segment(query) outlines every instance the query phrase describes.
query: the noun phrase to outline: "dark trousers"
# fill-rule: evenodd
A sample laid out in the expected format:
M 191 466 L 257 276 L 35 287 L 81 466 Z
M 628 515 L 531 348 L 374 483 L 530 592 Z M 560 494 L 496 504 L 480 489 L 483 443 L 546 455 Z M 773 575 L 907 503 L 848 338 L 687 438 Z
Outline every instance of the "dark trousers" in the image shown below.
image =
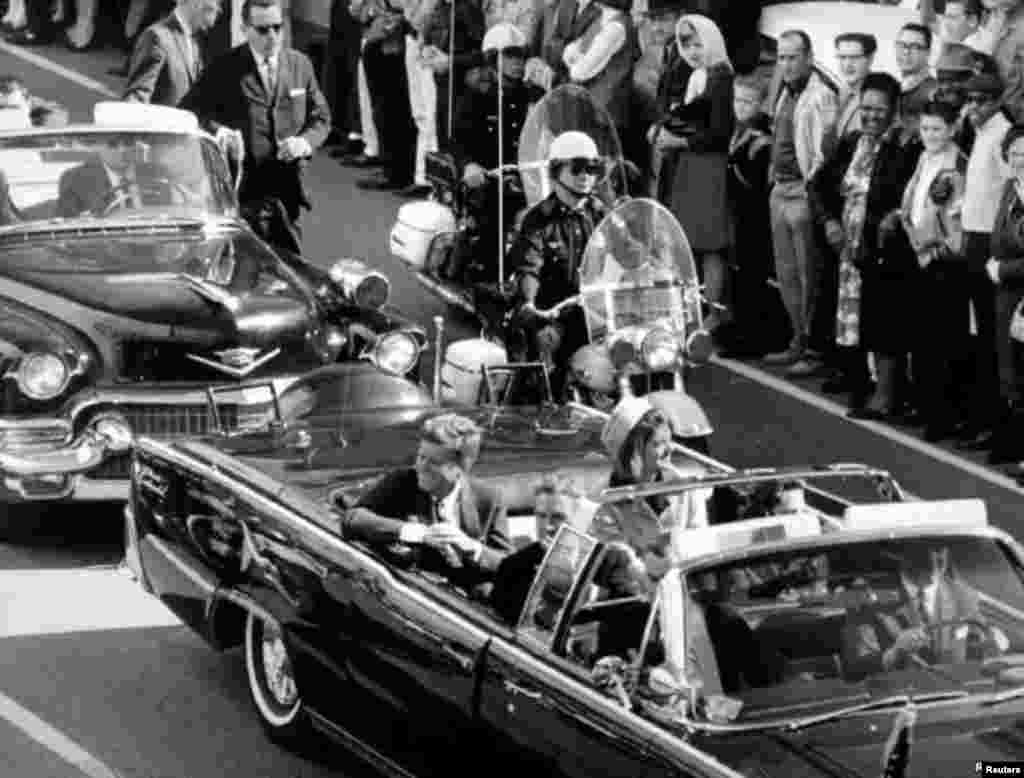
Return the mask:
M 836 320 L 838 304 L 839 269 L 839 257 L 824 238 L 823 229 L 815 227 L 814 235 L 818 245 L 817 258 L 819 263 L 817 277 L 817 299 L 813 319 L 810 325 L 809 345 L 813 349 L 821 352 L 826 362 L 835 367 L 841 367 L 836 344 Z
M 348 10 L 348 0 L 334 0 L 332 5 L 331 22 L 324 82 L 326 96 L 330 105 L 334 128 L 339 134 L 357 133 L 361 131 L 357 82 L 358 66 L 362 32 L 361 26 Z
M 982 429 L 992 428 L 1005 417 L 1005 407 L 1000 398 L 998 386 L 998 372 L 996 351 L 995 288 L 984 269 L 985 264 L 991 255 L 991 236 L 987 233 L 964 232 L 964 251 L 967 262 L 966 288 L 975 313 L 978 334 L 972 345 L 971 372 L 963 377 L 969 386 L 970 395 L 968 419 L 973 426 Z
M 403 40 L 397 53 L 384 53 L 378 44 L 367 45 L 362 53 L 364 67 L 373 110 L 373 116 L 378 134 L 381 158 L 385 163 L 385 173 L 395 183 L 406 184 L 412 183 L 415 164 L 416 130 L 410 107 Z
M 934 260 L 923 272 L 921 280 L 921 303 L 915 307 L 922 319 L 917 322 L 918 332 L 917 342 L 912 357 L 914 403 L 928 426 L 949 427 L 962 419 L 968 402 L 960 376 L 965 368 L 964 357 L 968 349 L 969 319 L 967 279 L 967 270 L 961 259 Z

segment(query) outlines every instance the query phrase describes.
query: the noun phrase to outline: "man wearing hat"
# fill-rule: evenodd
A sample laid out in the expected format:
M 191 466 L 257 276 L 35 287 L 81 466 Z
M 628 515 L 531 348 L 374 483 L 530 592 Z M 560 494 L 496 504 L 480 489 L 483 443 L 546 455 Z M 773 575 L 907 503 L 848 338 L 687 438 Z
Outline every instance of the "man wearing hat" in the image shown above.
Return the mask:
M 977 54 L 963 43 L 949 43 L 943 49 L 936 63 L 937 86 L 933 99 L 951 105 L 960 117 L 955 137 L 958 146 L 964 154 L 970 154 L 974 138 L 974 127 L 961 115 L 966 101 L 965 83 L 975 72 Z
M 524 81 L 526 41 L 521 31 L 511 23 L 500 23 L 491 28 L 484 37 L 482 51 L 485 62 L 476 84 L 467 86 L 454 116 L 451 149 L 469 192 L 466 203 L 477 224 L 480 242 L 473 254 L 477 262 L 488 268 L 497 268 L 498 235 L 498 181 L 505 183 L 504 232 L 505 237 L 515 222 L 516 213 L 527 205 L 519 187 L 511 186 L 505 174 L 489 177 L 486 173 L 501 164 L 514 165 L 518 162 L 519 139 L 530 106 L 543 95 L 539 88 Z M 501 106 L 497 79 L 501 79 Z M 499 137 L 503 141 L 499 155 Z
M 964 82 L 967 116 L 976 134 L 967 167 L 961 220 L 964 232 L 963 248 L 968 270 L 968 290 L 976 322 L 977 336 L 974 348 L 973 385 L 971 392 L 969 424 L 962 447 L 971 450 L 991 449 L 994 431 L 1007 416 L 999 401 L 995 348 L 995 289 L 985 270 L 985 264 L 991 256 L 991 236 L 1005 183 L 1010 175 L 1002 156 L 1001 145 L 1012 123 L 1003 108 L 1004 81 L 997 75 L 992 73 L 976 73 Z
M 987 10 L 982 25 L 964 41 L 975 50 L 992 57 L 995 61 L 1004 86 L 1003 103 L 1014 120 L 1024 119 L 1024 80 L 1019 63 L 1020 52 L 1024 47 L 1024 0 L 983 0 L 983 4 Z

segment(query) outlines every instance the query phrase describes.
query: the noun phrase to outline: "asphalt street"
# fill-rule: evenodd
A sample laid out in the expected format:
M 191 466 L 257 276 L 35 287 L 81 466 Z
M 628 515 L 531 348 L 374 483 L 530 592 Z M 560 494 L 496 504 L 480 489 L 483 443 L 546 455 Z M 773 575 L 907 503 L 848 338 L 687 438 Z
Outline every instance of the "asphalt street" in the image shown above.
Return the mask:
M 122 554 L 119 505 L 55 508 L 32 519 L 16 543 L 0 546 L 0 776 L 15 778 L 110 778 L 314 778 L 357 775 L 360 770 L 336 752 L 295 757 L 267 742 L 251 708 L 240 654 L 215 654 L 156 601 L 146 596 L 118 567 Z M 844 419 L 840 408 L 810 392 L 811 384 L 792 384 L 748 365 L 713 364 L 692 371 L 690 388 L 706 408 L 716 428 L 712 454 L 736 467 L 861 462 L 887 468 L 912 492 L 926 498 L 980 497 L 986 500 L 992 522 L 1020 536 L 1024 492 L 996 472 L 947 448 L 930 446 L 910 434 Z M 404 312 L 424 324 L 449 311 L 423 293 L 410 274 L 387 251 L 387 234 L 400 201 L 389 194 L 362 192 L 353 186 L 358 174 L 321 155 L 309 169 L 315 210 L 304 219 L 307 256 L 323 266 L 346 256 L 366 258 L 391 278 L 394 301 Z M 75 120 L 87 120 L 94 102 L 120 87 L 120 79 L 106 72 L 121 60 L 117 51 L 74 53 L 53 46 L 21 51 L 0 43 L 0 73 L 20 73 L 33 93 L 65 104 Z M 448 327 L 458 338 L 470 335 L 464 323 Z

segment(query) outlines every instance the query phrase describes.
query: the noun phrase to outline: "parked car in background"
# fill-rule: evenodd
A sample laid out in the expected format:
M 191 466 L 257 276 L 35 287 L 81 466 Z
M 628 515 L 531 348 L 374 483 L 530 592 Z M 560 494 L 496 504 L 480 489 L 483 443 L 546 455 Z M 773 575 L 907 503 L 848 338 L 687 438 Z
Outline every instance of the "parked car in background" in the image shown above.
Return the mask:
M 261 426 L 272 411 L 271 394 L 237 390 L 242 381 L 273 379 L 279 387 L 314 368 L 344 360 L 369 361 L 381 369 L 416 379 L 425 331 L 388 307 L 389 279 L 356 260 L 340 260 L 327 270 L 263 242 L 240 216 L 232 176 L 214 139 L 200 130 L 192 114 L 158 106 L 99 103 L 92 124 L 0 132 L 0 309 L 0 506 L 24 501 L 122 499 L 127 495 L 128 451 L 133 433 L 168 439 Z M 218 396 L 218 415 L 209 414 L 211 394 Z

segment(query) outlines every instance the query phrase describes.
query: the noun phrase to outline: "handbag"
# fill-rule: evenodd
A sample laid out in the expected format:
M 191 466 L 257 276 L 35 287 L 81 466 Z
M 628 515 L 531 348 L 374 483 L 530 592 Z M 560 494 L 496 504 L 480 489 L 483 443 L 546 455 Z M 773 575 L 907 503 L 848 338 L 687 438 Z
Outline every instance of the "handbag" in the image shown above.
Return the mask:
M 1009 334 L 1011 339 L 1024 344 L 1024 298 L 1016 306 L 1012 314 L 1009 329 Z

